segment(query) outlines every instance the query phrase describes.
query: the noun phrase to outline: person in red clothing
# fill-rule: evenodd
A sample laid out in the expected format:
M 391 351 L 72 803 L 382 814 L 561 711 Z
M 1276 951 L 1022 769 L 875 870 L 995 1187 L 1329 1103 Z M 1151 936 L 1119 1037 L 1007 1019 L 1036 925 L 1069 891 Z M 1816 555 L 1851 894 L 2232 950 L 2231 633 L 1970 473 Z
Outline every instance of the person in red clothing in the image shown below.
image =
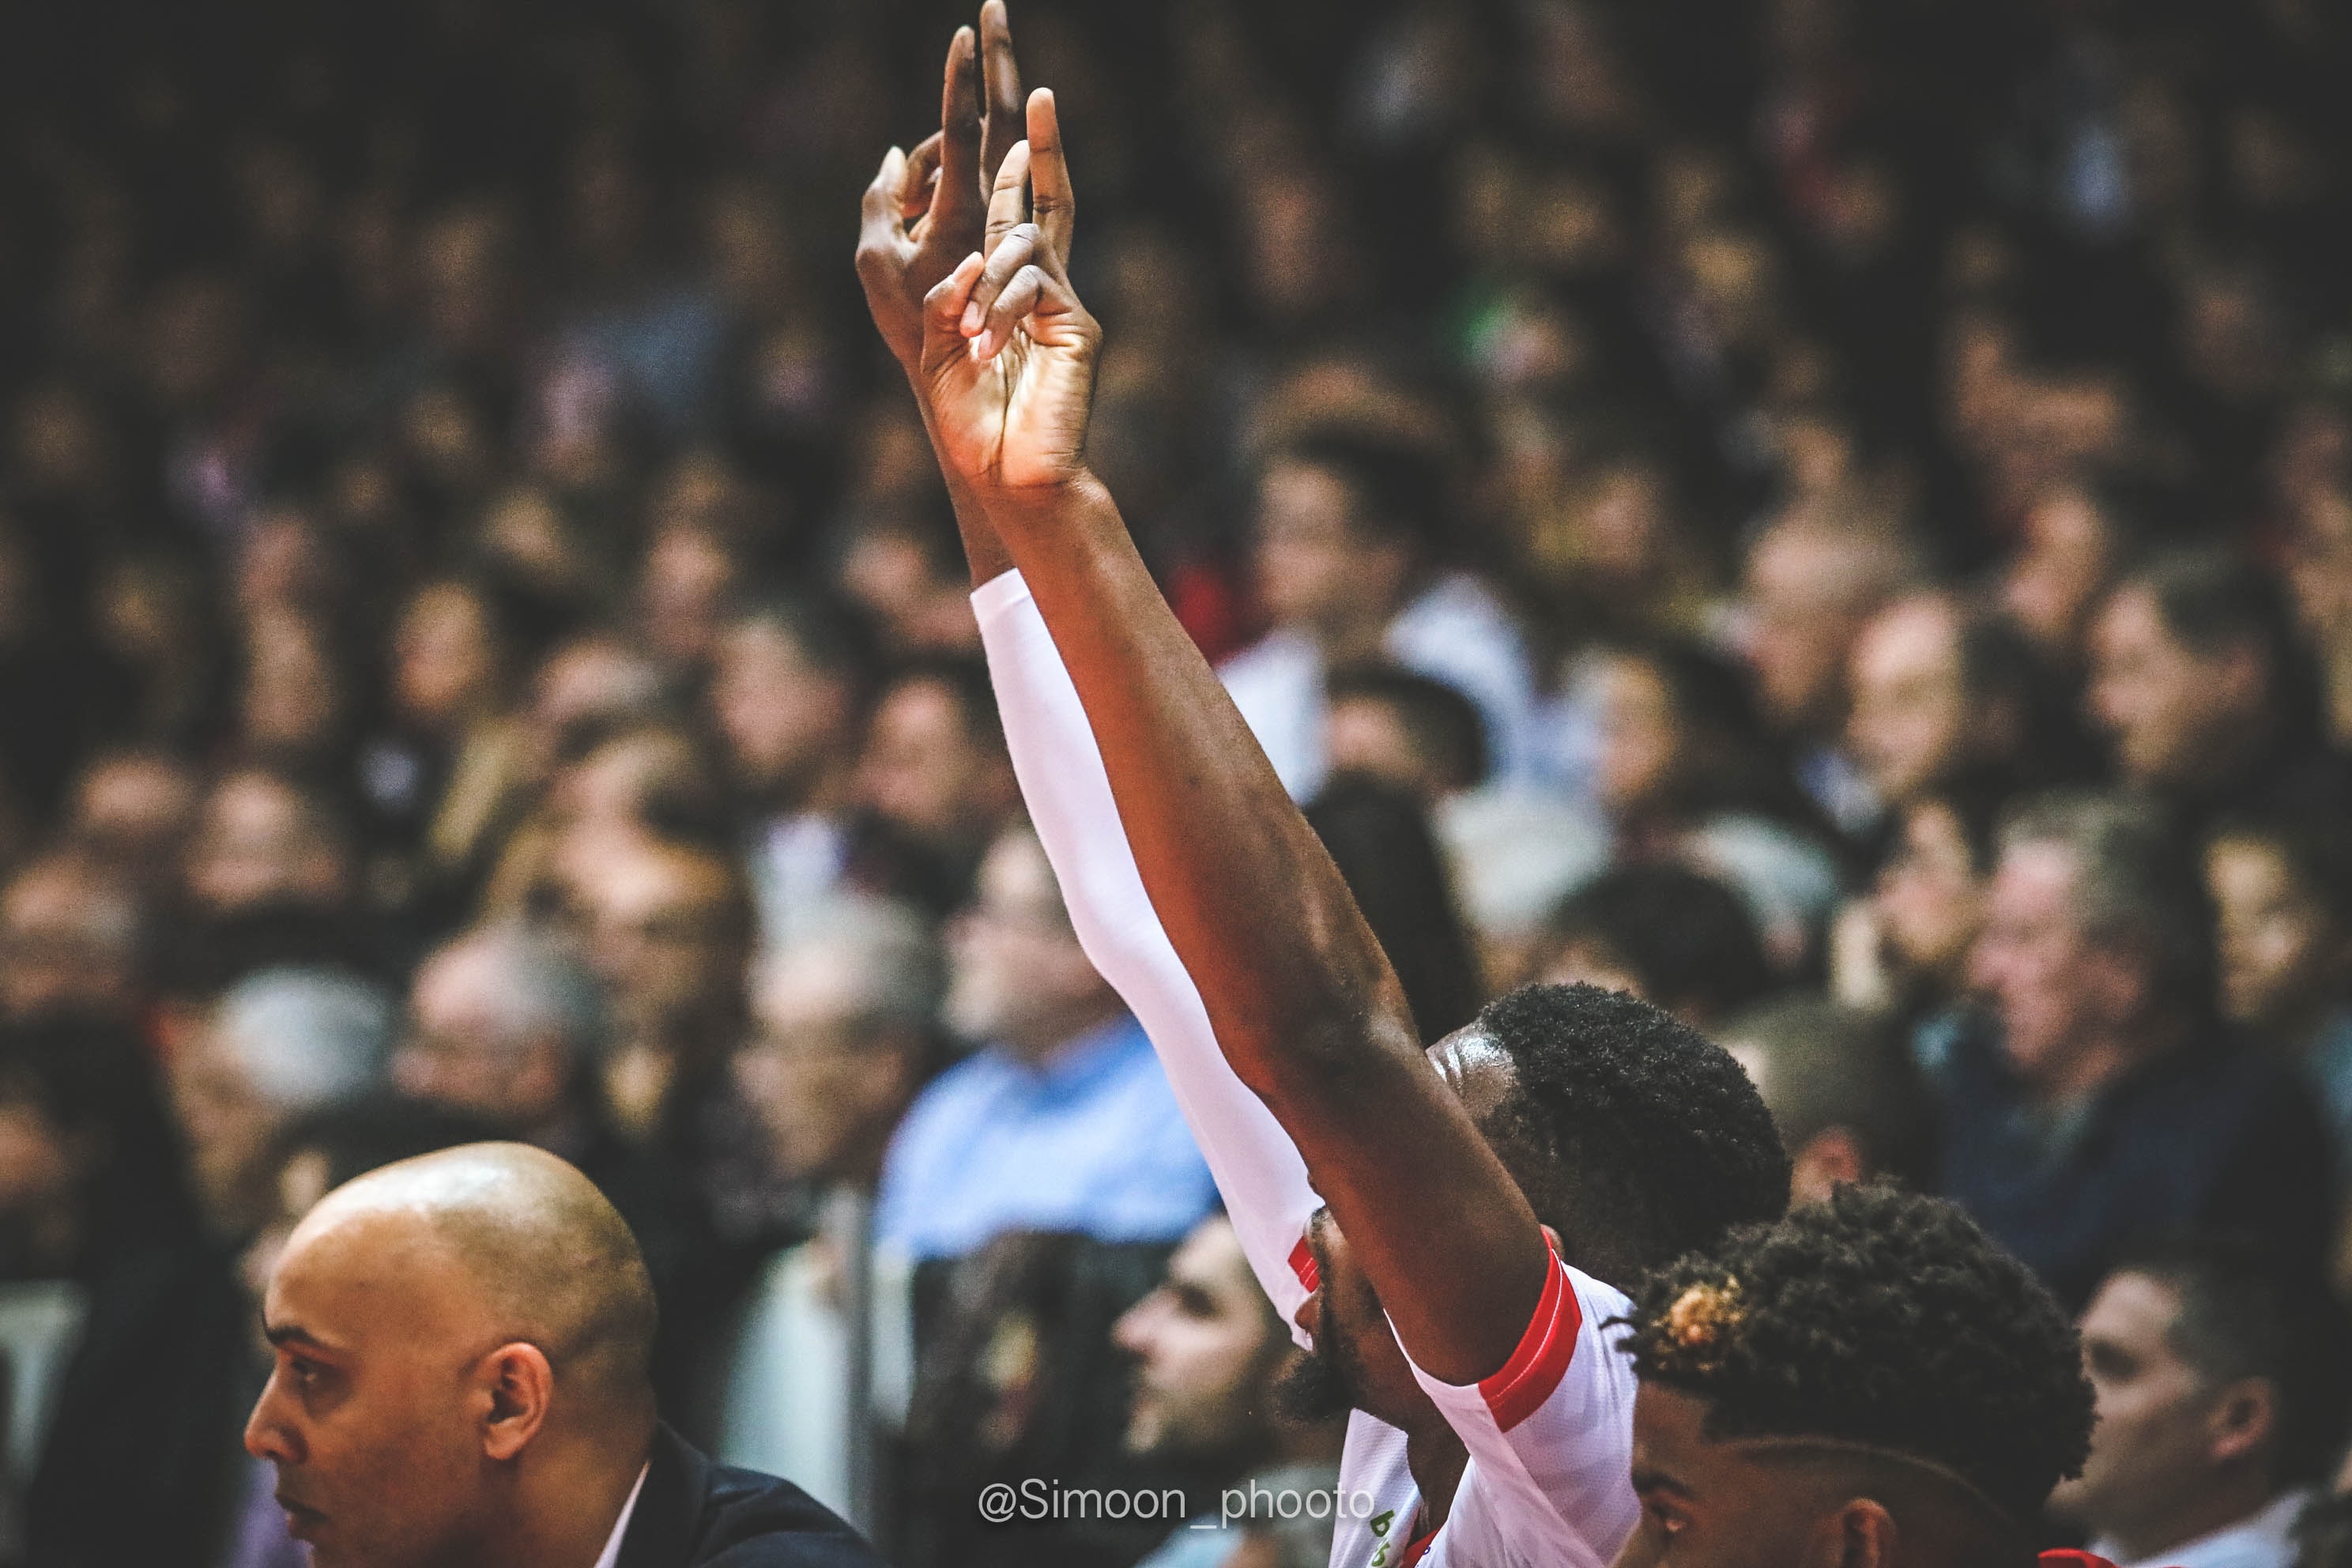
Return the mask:
M 1638 1380 L 1632 1475 L 1643 1518 L 1615 1561 L 1627 1568 L 2029 1568 L 2035 1562 L 2032 1531 L 2053 1486 L 2079 1472 L 2088 1451 L 2094 1404 L 2074 1331 L 2049 1290 L 1952 1204 L 1890 1189 L 1847 1187 L 1769 1226 L 1748 1226 L 1656 1275 L 1635 1302 L 1629 1342 Z M 2065 1552 L 2042 1555 L 2042 1568 L 2093 1568 L 2099 1560 Z

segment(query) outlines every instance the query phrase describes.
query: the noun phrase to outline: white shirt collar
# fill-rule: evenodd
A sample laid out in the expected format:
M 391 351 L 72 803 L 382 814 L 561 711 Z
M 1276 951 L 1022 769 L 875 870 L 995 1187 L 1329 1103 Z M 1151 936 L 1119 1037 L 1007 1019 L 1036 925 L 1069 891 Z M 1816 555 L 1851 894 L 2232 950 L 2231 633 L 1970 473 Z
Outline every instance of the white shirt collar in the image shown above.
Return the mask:
M 649 1468 L 649 1463 L 642 1468 L 593 1568 L 615 1568 L 624 1540 Z
M 2271 1568 L 2292 1562 L 2291 1530 L 2312 1494 L 2307 1489 L 2294 1489 L 2281 1495 L 2255 1513 L 2221 1530 L 2161 1552 L 2143 1564 L 2128 1564 L 2111 1543 L 2095 1542 L 2090 1550 L 2126 1568 L 2145 1568 L 2160 1563 L 2167 1568 Z

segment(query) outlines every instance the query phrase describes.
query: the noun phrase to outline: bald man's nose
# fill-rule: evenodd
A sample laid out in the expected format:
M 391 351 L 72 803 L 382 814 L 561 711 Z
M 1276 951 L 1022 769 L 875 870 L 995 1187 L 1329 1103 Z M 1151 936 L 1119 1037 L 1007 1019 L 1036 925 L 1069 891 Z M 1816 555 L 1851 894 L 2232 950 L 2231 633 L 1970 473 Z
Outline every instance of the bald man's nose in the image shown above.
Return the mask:
M 278 1417 L 278 1407 L 282 1402 L 278 1378 L 273 1373 L 249 1416 L 243 1434 L 245 1448 L 253 1458 L 280 1464 L 300 1463 L 302 1450 L 299 1436 Z

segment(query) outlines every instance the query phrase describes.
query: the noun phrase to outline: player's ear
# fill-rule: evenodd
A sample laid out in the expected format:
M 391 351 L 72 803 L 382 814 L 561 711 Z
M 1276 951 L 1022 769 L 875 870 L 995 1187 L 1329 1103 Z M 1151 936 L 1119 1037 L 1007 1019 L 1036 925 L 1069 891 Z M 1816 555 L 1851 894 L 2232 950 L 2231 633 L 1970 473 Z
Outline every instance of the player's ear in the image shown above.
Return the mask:
M 1890 1568 L 1895 1558 L 1895 1516 L 1886 1511 L 1886 1505 L 1866 1498 L 1855 1498 L 1837 1510 L 1837 1529 L 1834 1532 L 1834 1546 L 1838 1554 L 1822 1563 L 1822 1568 Z
M 483 1447 L 486 1457 L 498 1461 L 509 1460 L 519 1455 L 545 1423 L 551 1400 L 553 1379 L 548 1358 L 537 1346 L 523 1341 L 502 1345 L 486 1354 L 476 1367 L 477 1390 L 481 1398 Z

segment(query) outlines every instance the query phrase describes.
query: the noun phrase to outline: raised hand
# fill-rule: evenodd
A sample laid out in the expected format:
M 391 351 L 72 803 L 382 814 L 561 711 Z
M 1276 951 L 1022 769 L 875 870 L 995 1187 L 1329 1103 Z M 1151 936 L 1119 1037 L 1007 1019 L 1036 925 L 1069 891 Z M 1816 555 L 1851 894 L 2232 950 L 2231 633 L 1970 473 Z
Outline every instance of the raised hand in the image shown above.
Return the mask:
M 1024 129 L 1024 103 L 1003 0 L 986 0 L 981 10 L 978 37 L 970 26 L 958 29 L 950 46 L 943 79 L 940 128 L 908 153 L 892 147 L 865 197 L 856 265 L 874 320 L 894 355 L 912 377 L 922 352 L 922 300 L 961 258 L 982 246 L 987 195 L 1007 153 Z
M 915 379 L 938 451 L 952 479 L 984 493 L 1030 491 L 1066 484 L 1084 474 L 1084 448 L 1100 331 L 1068 284 L 1065 263 L 1076 211 L 1052 93 L 1041 88 L 1026 102 L 1028 138 L 1010 150 L 995 179 L 984 227 L 990 248 L 970 252 L 925 299 L 920 365 Z

